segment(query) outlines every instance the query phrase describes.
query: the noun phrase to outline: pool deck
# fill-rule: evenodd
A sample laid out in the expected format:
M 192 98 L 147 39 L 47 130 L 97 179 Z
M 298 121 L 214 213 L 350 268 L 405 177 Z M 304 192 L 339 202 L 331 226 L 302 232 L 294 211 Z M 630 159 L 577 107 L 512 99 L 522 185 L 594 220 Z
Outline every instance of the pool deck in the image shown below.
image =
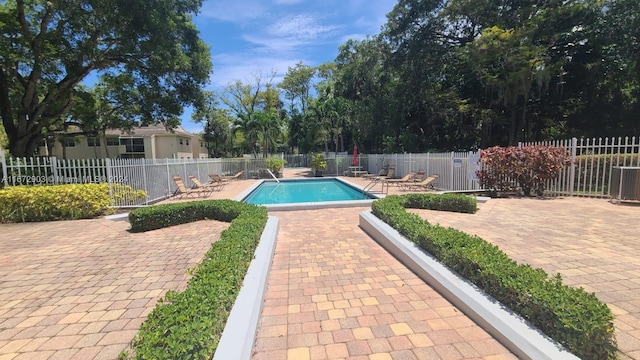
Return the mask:
M 513 359 L 517 358 L 383 249 L 358 227 L 358 214 L 367 207 L 269 212 L 280 219 L 280 228 L 254 351 L 253 359 L 368 359 Z M 0 359 L 115 359 L 128 345 L 145 317 L 165 291 L 183 289 L 187 279 L 186 271 L 197 263 L 227 225 L 216 221 L 206 221 L 138 234 L 127 233 L 127 222 L 97 219 L 29 224 L 0 224 Z M 475 215 L 416 210 L 424 219 L 477 235 L 497 245 L 515 259 L 563 276 L 565 283 L 595 292 L 613 310 L 621 359 L 640 359 L 640 244 L 638 240 L 640 207 L 632 204 L 614 205 L 603 199 L 559 198 L 555 199 L 494 199 L 478 205 L 480 209 Z M 222 191 L 211 194 L 209 199 L 235 198 L 256 180 L 233 181 Z M 285 177 L 305 176 L 306 170 L 286 169 Z M 347 178 L 351 182 L 365 186 L 367 179 Z M 392 187 L 390 193 L 404 193 Z

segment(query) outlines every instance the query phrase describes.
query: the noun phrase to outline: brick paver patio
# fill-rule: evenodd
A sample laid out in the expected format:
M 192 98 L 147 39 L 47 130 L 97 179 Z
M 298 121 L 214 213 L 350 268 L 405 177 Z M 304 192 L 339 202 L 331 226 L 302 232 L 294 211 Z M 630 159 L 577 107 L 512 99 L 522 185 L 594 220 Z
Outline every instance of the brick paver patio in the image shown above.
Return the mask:
M 227 224 L 213 221 L 190 224 L 138 234 L 127 233 L 128 221 L 89 220 L 18 224 L 0 224 L 2 236 L 0 240 L 0 359 L 79 359 L 117 359 L 119 353 L 127 348 L 142 322 L 167 290 L 182 290 L 186 284 L 188 269 L 196 265 Z
M 254 360 L 375 359 L 517 359 L 511 353 L 398 261 L 358 228 L 358 214 L 367 208 L 312 210 L 274 213 L 280 218 L 281 224 L 255 349 Z
M 332 359 L 513 358 L 505 349 L 401 265 L 358 228 L 357 215 L 361 209 L 350 208 L 271 213 L 281 219 L 281 225 L 254 359 Z M 196 265 L 226 224 L 213 221 L 201 222 L 139 234 L 127 233 L 128 223 L 100 219 L 92 220 L 0 225 L 0 359 L 115 359 L 133 338 L 141 322 L 166 290 L 183 288 L 187 279 L 186 270 Z M 418 211 L 424 218 L 480 236 L 498 245 L 518 261 L 524 261 L 553 273 L 560 272 L 567 283 L 593 291 L 612 308 L 615 315 L 618 340 L 624 358 L 640 359 L 640 247 L 638 240 L 640 206 L 614 205 L 602 199 L 565 198 L 552 200 L 520 199 L 494 199 L 483 205 L 476 215 Z M 233 198 L 253 182 L 246 180 L 231 183 L 224 191 L 212 193 L 211 198 Z M 285 175 L 296 176 L 289 168 Z M 364 180 L 350 178 L 357 184 Z

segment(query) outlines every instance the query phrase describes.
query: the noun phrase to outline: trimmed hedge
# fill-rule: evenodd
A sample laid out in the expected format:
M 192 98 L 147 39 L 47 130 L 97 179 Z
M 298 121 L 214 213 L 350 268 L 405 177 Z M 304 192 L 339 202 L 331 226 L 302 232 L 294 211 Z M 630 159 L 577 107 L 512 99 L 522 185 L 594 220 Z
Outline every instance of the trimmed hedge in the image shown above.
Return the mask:
M 200 220 L 209 219 L 231 222 L 230 226 L 222 232 L 218 241 L 214 243 L 194 271 L 186 289 L 181 294 L 170 290 L 145 320 L 132 344 L 136 359 L 211 359 L 217 347 L 231 309 L 240 290 L 244 277 L 252 259 L 267 221 L 267 212 L 266 208 L 230 200 L 209 200 L 160 205 L 137 209 L 130 212 L 129 217 L 132 226 L 131 231 L 147 231 Z M 121 358 L 128 355 L 121 353 Z
M 414 208 L 434 210 L 454 212 L 467 213 L 471 214 L 477 212 L 477 201 L 475 197 L 473 197 L 461 194 L 418 194 L 409 194 L 397 197 L 399 199 L 405 208 Z
M 69 184 L 67 185 L 23 186 L 13 186 L 0 189 L 0 222 L 36 222 L 62 220 L 71 220 L 95 217 L 107 213 L 110 203 L 108 184 Z
M 497 247 L 476 236 L 472 236 L 457 230 L 430 224 L 415 214 L 407 213 L 405 207 L 413 207 L 422 203 L 417 201 L 409 201 L 402 196 L 390 196 L 384 199 L 376 200 L 372 205 L 373 214 L 394 228 L 407 238 L 431 254 L 444 264 L 520 315 L 549 336 L 583 359 L 616 359 L 617 346 L 614 335 L 613 317 L 609 308 L 595 297 L 593 293 L 563 285 L 559 274 L 551 279 L 543 269 L 535 269 L 528 265 L 517 264 Z

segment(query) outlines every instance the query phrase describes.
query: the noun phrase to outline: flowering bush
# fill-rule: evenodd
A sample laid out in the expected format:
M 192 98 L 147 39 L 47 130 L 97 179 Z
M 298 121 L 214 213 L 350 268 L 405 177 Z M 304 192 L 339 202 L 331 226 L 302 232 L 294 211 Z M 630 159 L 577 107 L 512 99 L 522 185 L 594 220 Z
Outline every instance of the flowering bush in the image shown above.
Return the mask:
M 523 147 L 492 147 L 480 152 L 482 168 L 476 172 L 482 187 L 496 193 L 520 190 L 528 197 L 533 190 L 539 196 L 543 195 L 547 181 L 556 178 L 564 167 L 570 164 L 570 158 L 567 150 L 563 148 L 536 145 Z

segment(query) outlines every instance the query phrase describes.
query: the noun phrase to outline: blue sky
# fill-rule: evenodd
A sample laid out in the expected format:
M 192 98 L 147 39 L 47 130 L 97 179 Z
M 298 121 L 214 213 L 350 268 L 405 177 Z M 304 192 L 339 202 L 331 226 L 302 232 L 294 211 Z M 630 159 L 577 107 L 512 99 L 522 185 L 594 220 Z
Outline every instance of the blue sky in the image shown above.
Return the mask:
M 393 0 L 261 0 L 209 0 L 204 2 L 201 11 L 194 19 L 203 39 L 211 48 L 213 67 L 210 89 L 217 90 L 236 80 L 251 82 L 255 73 L 260 72 L 266 76 L 276 71 L 275 83 L 279 83 L 288 69 L 301 61 L 311 66 L 334 60 L 338 52 L 338 47 L 349 39 L 363 39 L 368 35 L 374 35 L 380 32 L 380 28 L 386 21 L 386 16 L 397 2 Z M 188 131 L 197 132 L 202 131 L 202 125 L 192 123 L 188 112 L 183 115 L 183 125 Z

